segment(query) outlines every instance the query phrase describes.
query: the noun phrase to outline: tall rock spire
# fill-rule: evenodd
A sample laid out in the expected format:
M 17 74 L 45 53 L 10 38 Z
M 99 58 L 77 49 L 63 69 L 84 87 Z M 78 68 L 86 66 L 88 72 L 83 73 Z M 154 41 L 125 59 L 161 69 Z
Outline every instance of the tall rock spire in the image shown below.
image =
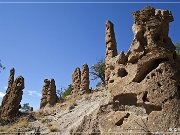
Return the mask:
M 106 35 L 105 39 L 106 47 L 105 64 L 106 65 L 105 76 L 105 81 L 108 82 L 110 74 L 110 72 L 108 70 L 108 65 L 109 65 L 108 63 L 110 59 L 116 56 L 117 56 L 117 46 L 115 37 L 114 28 L 114 24 L 110 21 L 108 20 L 106 23 Z
M 81 79 L 81 90 L 84 92 L 89 92 L 89 68 L 87 64 L 85 64 L 82 66 Z
M 81 71 L 79 67 L 77 67 L 74 72 L 72 76 L 72 94 L 76 94 L 75 95 L 79 94 L 80 90 L 81 82 Z
M 18 115 L 19 111 L 19 106 L 22 99 L 23 92 L 24 86 L 25 88 L 24 83 L 24 78 L 21 76 L 17 77 L 14 82 L 14 75 L 15 71 L 13 67 L 10 71 L 10 74 L 8 82 L 8 87 L 6 93 L 6 94 L 3 99 L 1 109 L 1 118 L 5 119 L 9 119 L 13 118 Z
M 14 81 L 14 78 L 15 70 L 13 67 L 10 71 L 10 75 L 8 81 L 8 86 L 6 92 L 6 94 L 3 98 L 2 102 L 1 107 L 3 107 L 9 96 L 10 92 L 10 90 Z
M 117 49 L 115 36 L 114 29 L 114 24 L 110 21 L 108 20 L 106 23 L 106 35 L 105 39 L 106 45 L 106 60 L 104 61 L 108 62 L 109 60 L 117 55 Z
M 46 79 L 44 80 L 44 84 L 42 92 L 42 96 L 40 106 L 40 108 L 43 108 L 47 105 L 53 106 L 54 105 L 57 103 L 58 99 L 56 92 L 56 89 L 55 80 L 53 79 L 50 80 Z

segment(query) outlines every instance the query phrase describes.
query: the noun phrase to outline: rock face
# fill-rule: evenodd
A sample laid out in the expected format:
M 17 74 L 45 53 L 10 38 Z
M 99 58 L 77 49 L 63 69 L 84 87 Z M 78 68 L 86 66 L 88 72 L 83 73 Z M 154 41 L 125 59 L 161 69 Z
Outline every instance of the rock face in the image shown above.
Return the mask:
M 89 82 L 90 84 L 89 77 L 89 68 L 87 64 L 84 64 L 82 67 L 82 73 L 79 67 L 76 68 L 72 76 L 72 90 L 71 94 L 74 96 L 81 95 L 85 93 L 89 93 L 90 92 L 89 87 Z
M 45 78 L 43 87 L 42 92 L 42 96 L 41 100 L 40 107 L 41 108 L 45 107 L 48 102 L 47 101 L 47 95 L 50 82 L 47 78 L 46 80 Z
M 107 50 L 113 50 L 112 47 L 107 46 L 108 42 L 106 42 L 106 80 L 107 86 L 110 96 L 100 105 L 99 109 L 86 116 L 80 125 L 76 129 L 74 132 L 85 132 L 90 131 L 90 133 L 97 131 L 101 134 L 111 132 L 133 132 L 131 133 L 138 132 L 137 134 L 148 134 L 158 132 L 168 132 L 170 128 L 180 128 L 180 62 L 180 57 L 176 55 L 174 46 L 171 40 L 168 36 L 169 27 L 169 23 L 173 21 L 173 17 L 170 11 L 166 10 L 158 10 L 151 7 L 145 7 L 144 9 L 134 12 L 134 21 L 133 28 L 134 38 L 130 48 L 127 54 L 122 53 L 116 56 L 116 53 L 110 53 L 114 55 L 107 55 L 109 54 Z M 106 27 L 106 33 L 112 29 L 111 23 L 108 23 Z M 113 40 L 106 40 L 111 41 L 116 42 Z
M 74 72 L 72 76 L 72 94 L 74 95 L 78 95 L 80 93 L 81 81 L 81 71 L 79 67 L 77 67 Z
M 85 64 L 82 66 L 81 79 L 81 91 L 88 93 L 89 91 L 89 68 L 87 64 Z
M 15 70 L 13 67 L 10 71 L 10 75 L 8 81 L 8 87 L 6 91 L 6 94 L 3 98 L 2 102 L 1 107 L 3 107 L 7 100 L 9 96 L 10 92 L 10 90 L 14 81 L 14 78 Z
M 14 72 L 15 72 L 14 68 L 10 70 L 10 75 L 8 83 L 8 87 L 6 93 L 6 94 L 3 99 L 1 109 L 2 109 L 1 112 L 1 118 L 5 119 L 9 119 L 13 118 L 17 116 L 19 112 L 19 106 L 22 99 L 23 92 L 24 86 L 24 78 L 21 76 L 17 77 L 14 82 Z
M 109 60 L 117 55 L 117 51 L 116 42 L 114 30 L 114 25 L 111 21 L 107 21 L 106 24 L 106 38 L 105 36 L 106 50 L 105 60 L 106 68 L 105 77 L 106 83 L 109 79 L 110 71 L 108 70 L 109 66 Z
M 50 80 L 46 79 L 44 80 L 44 84 L 42 92 L 42 96 L 41 101 L 40 108 L 43 108 L 47 105 L 53 106 L 54 105 L 57 103 L 58 99 L 56 92 L 56 89 L 55 80 L 53 79 Z
M 56 103 L 57 103 L 58 98 L 56 92 L 56 88 L 55 81 L 56 80 L 52 79 L 51 78 L 50 83 L 48 90 L 47 97 L 47 102 L 52 106 Z
M 156 10 L 152 7 L 146 7 L 142 10 L 140 10 L 133 13 L 134 19 L 133 29 L 134 37 L 131 47 L 128 53 L 129 57 L 128 56 L 128 61 L 132 63 L 135 63 L 144 55 L 155 50 L 159 50 L 163 51 L 164 50 L 173 52 L 175 48 L 171 40 L 168 36 L 169 28 L 169 23 L 173 21 L 174 20 L 172 15 L 170 11 L 166 10 Z

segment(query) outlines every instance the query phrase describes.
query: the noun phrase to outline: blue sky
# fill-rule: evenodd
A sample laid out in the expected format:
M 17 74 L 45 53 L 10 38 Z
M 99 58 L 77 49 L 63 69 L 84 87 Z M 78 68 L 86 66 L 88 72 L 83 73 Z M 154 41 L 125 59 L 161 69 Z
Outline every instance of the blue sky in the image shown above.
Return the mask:
M 66 88 L 71 82 L 71 75 L 76 67 L 81 67 L 85 62 L 91 67 L 99 59 L 104 58 L 105 50 L 105 24 L 106 20 L 110 20 L 114 23 L 116 38 L 118 46 L 118 52 L 128 50 L 133 38 L 132 28 L 133 20 L 132 12 L 143 8 L 144 6 L 149 5 L 159 9 L 167 9 L 172 11 L 175 21 L 170 24 L 170 36 L 174 43 L 180 42 L 180 31 L 179 27 L 180 21 L 179 15 L 180 11 L 180 4 L 127 4 L 118 3 L 114 4 L 66 4 L 28 3 L 18 3 L 0 3 L 0 57 L 2 64 L 7 68 L 0 73 L 0 101 L 6 90 L 9 75 L 9 71 L 13 66 L 15 69 L 15 77 L 22 75 L 25 79 L 25 88 L 22 103 L 28 103 L 36 109 L 39 108 L 42 88 L 44 79 L 55 78 L 57 89 Z M 91 86 L 94 87 L 96 82 L 91 81 Z M 40 2 L 49 0 L 39 0 Z M 102 2 L 107 0 L 98 0 Z M 24 0 L 18 0 L 20 1 L 27 2 Z M 14 2 L 17 0 L 10 0 Z

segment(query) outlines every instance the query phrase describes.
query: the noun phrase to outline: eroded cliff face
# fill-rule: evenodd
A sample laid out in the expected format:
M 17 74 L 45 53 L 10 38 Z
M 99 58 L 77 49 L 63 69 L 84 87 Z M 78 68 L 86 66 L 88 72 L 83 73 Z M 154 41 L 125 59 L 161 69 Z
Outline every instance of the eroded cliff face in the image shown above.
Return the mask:
M 98 110 L 96 110 L 91 115 L 87 115 L 81 125 L 77 127 L 76 131 L 79 132 L 98 132 L 97 134 L 124 132 L 133 132 L 137 134 L 160 132 L 165 132 L 169 131 L 169 128 L 180 128 L 180 82 L 179 84 L 180 76 L 179 72 L 180 66 L 180 60 L 175 52 L 175 48 L 168 34 L 169 30 L 169 23 L 173 21 L 173 17 L 170 11 L 166 10 L 159 10 L 152 7 L 146 7 L 143 9 L 133 13 L 134 19 L 133 30 L 134 38 L 130 48 L 126 55 L 123 51 L 118 55 L 110 55 L 113 57 L 106 61 L 106 83 L 110 95 L 105 104 L 105 102 L 100 105 Z M 106 52 L 106 58 L 109 58 L 109 53 Z M 106 50 L 113 47 L 106 46 Z

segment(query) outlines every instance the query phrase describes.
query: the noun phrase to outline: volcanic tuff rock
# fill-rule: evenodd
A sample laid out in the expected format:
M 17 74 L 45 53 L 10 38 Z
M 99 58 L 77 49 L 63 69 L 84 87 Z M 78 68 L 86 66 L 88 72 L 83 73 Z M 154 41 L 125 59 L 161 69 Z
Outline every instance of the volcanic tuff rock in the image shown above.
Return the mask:
M 3 98 L 2 102 L 1 107 L 3 107 L 7 100 L 9 96 L 10 92 L 10 90 L 14 81 L 14 78 L 15 70 L 13 67 L 10 71 L 10 75 L 8 81 L 8 85 L 5 96 Z
M 180 58 L 176 55 L 175 48 L 168 34 L 169 28 L 169 23 L 173 21 L 173 17 L 170 11 L 155 9 L 152 7 L 145 7 L 144 9 L 134 12 L 134 20 L 133 28 L 134 38 L 131 46 L 127 54 L 122 53 L 116 56 L 115 53 L 109 57 L 107 50 L 112 47 L 107 46 L 107 41 L 106 44 L 106 66 L 106 84 L 110 95 L 106 102 L 101 104 L 98 111 L 96 110 L 91 114 L 86 116 L 80 125 L 76 128 L 78 132 L 85 132 L 90 131 L 90 135 L 94 130 L 98 134 L 104 134 L 110 132 L 132 132 L 135 134 L 148 134 L 156 132 L 168 132 L 170 128 L 180 128 L 180 63 Z M 108 29 L 106 24 L 106 26 L 106 32 Z M 108 23 L 109 26 L 112 23 Z M 116 49 L 114 48 L 109 50 Z
M 13 118 L 18 115 L 19 111 L 19 106 L 22 99 L 23 92 L 24 86 L 24 78 L 21 76 L 17 77 L 14 82 L 14 72 L 15 72 L 14 68 L 10 70 L 10 75 L 8 83 L 8 87 L 6 93 L 6 94 L 3 99 L 1 109 L 1 118 L 5 119 L 9 119 Z
M 79 67 L 77 67 L 72 75 L 72 93 L 73 95 L 77 95 L 80 94 L 81 79 L 81 71 Z
M 123 52 L 117 55 L 115 36 L 112 23 L 109 20 L 106 25 L 106 73 L 106 87 L 98 91 L 94 91 L 89 94 L 84 94 L 80 96 L 75 96 L 68 99 L 67 102 L 63 102 L 52 108 L 45 108 L 42 111 L 45 115 L 41 121 L 37 120 L 31 123 L 32 126 L 37 128 L 42 132 L 46 132 L 50 134 L 49 129 L 49 125 L 55 126 L 62 135 L 73 134 L 79 135 L 88 134 L 103 134 L 122 134 L 127 133 L 135 135 L 143 134 L 159 134 L 156 132 L 169 132 L 170 128 L 175 129 L 173 128 L 179 129 L 180 125 L 180 57 L 176 55 L 175 48 L 171 40 L 168 36 L 169 24 L 173 19 L 171 12 L 167 10 L 158 10 L 151 7 L 145 7 L 144 9 L 134 12 L 134 20 L 133 28 L 134 38 L 127 54 Z M 87 66 L 82 66 L 84 67 L 81 74 L 80 68 L 76 68 L 72 76 L 73 87 L 72 94 L 79 95 L 83 84 L 87 84 Z M 55 82 L 46 79 L 43 89 L 43 95 L 41 101 L 41 107 L 46 105 L 52 99 L 48 99 L 46 95 L 52 95 L 53 92 L 49 92 L 50 89 L 55 89 Z M 11 91 L 14 90 L 15 81 L 12 86 L 9 98 L 11 95 Z M 46 121 L 43 124 L 42 121 Z
M 48 104 L 52 106 L 57 102 L 58 98 L 56 94 L 56 88 L 55 81 L 56 80 L 52 79 L 51 78 L 50 83 L 48 90 L 47 97 L 47 102 L 50 103 Z
M 106 83 L 109 79 L 110 72 L 109 69 L 109 63 L 108 65 L 109 60 L 117 55 L 117 51 L 116 42 L 114 30 L 114 24 L 110 21 L 108 20 L 106 23 L 106 35 L 105 39 L 106 47 L 105 64 L 106 64 L 105 79 Z
M 88 94 L 89 90 L 89 68 L 87 64 L 85 64 L 82 66 L 81 79 L 81 91 L 87 92 Z
M 46 79 L 44 80 L 44 84 L 42 92 L 42 96 L 41 101 L 40 108 L 44 108 L 47 104 L 48 105 L 52 106 L 57 103 L 58 99 L 57 95 L 56 94 L 56 89 L 55 80 L 53 79 L 50 80 Z
M 72 90 L 71 94 L 74 96 L 81 95 L 85 93 L 89 93 L 89 68 L 87 64 L 84 64 L 82 67 L 82 73 L 79 67 L 77 67 L 72 75 Z

